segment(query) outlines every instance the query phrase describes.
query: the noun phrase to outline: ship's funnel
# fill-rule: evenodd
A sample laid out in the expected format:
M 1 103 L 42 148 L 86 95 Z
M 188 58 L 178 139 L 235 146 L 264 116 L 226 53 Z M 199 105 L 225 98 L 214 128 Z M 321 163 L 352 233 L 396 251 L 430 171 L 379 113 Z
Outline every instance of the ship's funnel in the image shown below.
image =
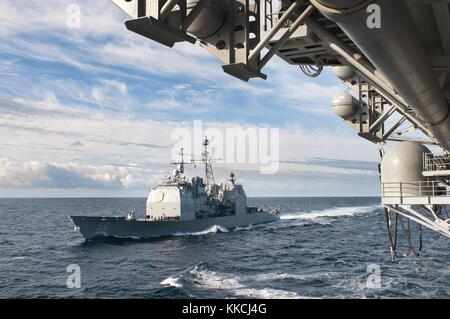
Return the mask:
M 379 0 L 375 2 L 380 11 L 380 27 L 369 26 L 367 22 L 370 14 L 366 8 L 375 1 L 351 0 L 310 0 L 327 18 L 338 24 L 378 70 L 385 76 L 387 80 L 422 120 L 426 123 L 440 145 L 450 151 L 450 127 L 449 106 L 440 88 L 438 81 L 426 52 L 424 45 L 419 36 L 408 6 L 404 0 Z

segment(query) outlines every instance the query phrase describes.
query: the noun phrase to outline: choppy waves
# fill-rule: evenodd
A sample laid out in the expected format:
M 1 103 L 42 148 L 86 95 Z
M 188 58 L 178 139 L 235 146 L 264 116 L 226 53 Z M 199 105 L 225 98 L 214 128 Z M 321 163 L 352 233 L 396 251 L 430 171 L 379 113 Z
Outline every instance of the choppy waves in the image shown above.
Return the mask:
M 185 233 L 149 240 L 107 239 L 85 242 L 79 233 L 74 232 L 66 216 L 71 212 L 84 210 L 96 215 L 113 216 L 117 207 L 145 212 L 145 199 L 35 199 L 3 200 L 0 206 L 4 231 L 0 233 L 0 280 L 6 289 L 0 290 L 0 298 L 226 298 L 450 298 L 450 273 L 446 262 L 450 257 L 449 241 L 424 231 L 424 251 L 419 258 L 403 258 L 391 262 L 384 220 L 378 198 L 262 198 L 250 200 L 250 204 L 281 208 L 281 220 L 267 224 L 239 227 L 229 231 L 217 225 L 199 232 Z M 67 264 L 78 263 L 82 272 L 82 289 L 65 289 Z M 380 265 L 381 288 L 368 289 L 368 267 L 372 264 Z
M 281 299 L 288 299 L 306 298 L 293 291 L 284 290 L 270 287 L 252 287 L 250 283 L 259 282 L 275 281 L 281 278 L 300 278 L 295 275 L 289 274 L 268 274 L 267 276 L 255 275 L 240 275 L 220 272 L 213 270 L 207 265 L 200 264 L 175 277 L 171 276 L 163 280 L 160 284 L 167 287 L 173 287 L 181 289 L 194 290 L 215 291 L 213 292 L 221 291 L 230 297 Z
M 184 287 L 183 286 L 180 282 L 180 277 L 169 277 L 159 283 L 164 286 L 166 286 L 180 288 Z
M 364 272 L 352 277 L 348 273 L 336 271 L 328 271 L 304 273 L 273 272 L 254 274 L 238 274 L 214 270 L 212 266 L 205 264 L 199 264 L 175 276 L 170 276 L 159 283 L 164 287 L 179 289 L 193 297 L 199 298 L 220 296 L 220 298 L 247 298 L 270 299 L 306 299 L 329 298 L 369 298 L 390 290 L 397 285 L 407 286 L 406 280 L 390 275 L 385 275 L 381 287 L 374 289 L 367 287 L 367 277 Z M 409 296 L 413 297 L 415 288 L 412 284 L 412 291 L 402 291 L 403 297 Z M 323 292 L 320 287 L 329 287 Z

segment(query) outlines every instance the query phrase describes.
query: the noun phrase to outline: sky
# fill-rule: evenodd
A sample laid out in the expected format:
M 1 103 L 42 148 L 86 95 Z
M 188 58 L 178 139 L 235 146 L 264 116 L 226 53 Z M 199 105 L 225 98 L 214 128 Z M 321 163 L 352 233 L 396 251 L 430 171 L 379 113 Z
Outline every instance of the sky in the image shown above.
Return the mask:
M 305 77 L 296 66 L 290 65 L 278 58 L 272 59 L 263 71 L 268 75 L 268 80 L 254 79 L 247 83 L 223 73 L 220 62 L 197 45 L 177 43 L 174 48 L 169 48 L 126 30 L 124 23 L 126 15 L 109 0 L 86 1 L 69 1 L 1 0 L 0 5 L 0 197 L 142 197 L 172 169 L 169 164 L 180 145 L 175 133 L 179 129 L 194 131 L 195 122 L 201 121 L 204 128 L 224 132 L 229 128 L 250 129 L 259 128 L 279 130 L 279 168 L 274 174 L 262 174 L 259 163 L 220 163 L 215 164 L 216 181 L 224 180 L 231 170 L 250 196 L 379 196 L 379 179 L 377 174 L 378 152 L 376 146 L 360 138 L 333 113 L 330 107 L 332 96 L 346 90 L 327 68 L 320 77 L 313 79 Z M 80 28 L 69 24 L 74 4 L 80 9 Z M 188 169 L 189 174 L 202 175 L 201 167 Z

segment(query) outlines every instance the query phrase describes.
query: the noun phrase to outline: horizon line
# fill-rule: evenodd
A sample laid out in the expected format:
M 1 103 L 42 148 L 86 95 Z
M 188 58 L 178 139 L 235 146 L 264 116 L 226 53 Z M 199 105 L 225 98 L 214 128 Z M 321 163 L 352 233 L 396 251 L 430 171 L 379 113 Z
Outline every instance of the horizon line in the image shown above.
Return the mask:
M 148 197 L 134 196 L 62 196 L 60 197 L 54 196 L 44 197 L 46 196 L 38 197 L 32 197 L 12 196 L 4 197 L 0 196 L 0 200 L 3 199 L 144 199 Z M 308 196 L 297 196 L 247 196 L 247 198 L 381 198 L 381 196 L 365 195 L 345 195 L 323 196 L 316 195 Z

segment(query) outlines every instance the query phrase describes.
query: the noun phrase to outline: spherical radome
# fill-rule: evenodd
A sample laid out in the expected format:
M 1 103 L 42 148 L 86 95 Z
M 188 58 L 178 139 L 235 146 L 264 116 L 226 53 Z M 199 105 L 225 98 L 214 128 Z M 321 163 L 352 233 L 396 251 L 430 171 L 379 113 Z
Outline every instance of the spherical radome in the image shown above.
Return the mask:
M 353 115 L 356 111 L 356 109 L 358 102 L 354 97 L 347 93 L 341 93 L 333 98 L 332 102 L 332 106 L 334 113 L 343 118 L 345 118 Z
M 353 78 L 354 73 L 353 69 L 349 66 L 334 66 L 333 68 L 332 66 L 332 71 L 336 76 L 342 80 L 346 80 L 351 78 L 352 76 Z

